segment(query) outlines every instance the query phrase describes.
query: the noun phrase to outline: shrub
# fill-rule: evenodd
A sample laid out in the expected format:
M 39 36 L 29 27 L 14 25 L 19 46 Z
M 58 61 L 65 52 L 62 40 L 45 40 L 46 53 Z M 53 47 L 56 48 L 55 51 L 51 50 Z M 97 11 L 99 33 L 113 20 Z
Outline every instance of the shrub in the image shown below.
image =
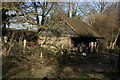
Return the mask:
M 111 49 L 107 50 L 109 51 L 109 53 L 115 54 L 119 54 L 119 48 L 114 48 L 116 49 Z
M 70 59 L 70 55 L 68 54 L 68 50 L 66 49 L 61 49 L 58 53 L 57 51 L 56 58 L 58 62 L 58 64 L 62 65 L 66 65 L 69 59 Z

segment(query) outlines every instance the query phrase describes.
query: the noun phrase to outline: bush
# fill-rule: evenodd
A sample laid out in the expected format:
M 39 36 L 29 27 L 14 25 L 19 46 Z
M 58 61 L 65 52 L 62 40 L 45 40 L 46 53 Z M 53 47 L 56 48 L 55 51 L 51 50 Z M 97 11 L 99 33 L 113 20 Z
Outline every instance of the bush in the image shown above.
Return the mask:
M 119 48 L 114 48 L 116 49 L 109 49 L 108 52 L 114 54 L 119 54 Z
M 44 47 L 38 46 L 31 49 L 28 49 L 27 52 L 28 55 L 32 55 L 37 58 L 38 57 L 40 57 L 42 51 L 42 56 L 47 59 L 51 59 L 49 58 L 54 57 L 54 53 L 53 55 L 54 51 L 54 50 L 47 48 L 49 47 Z
M 58 62 L 58 64 L 62 65 L 66 65 L 69 59 L 70 59 L 70 55 L 68 54 L 68 50 L 66 49 L 61 49 L 58 53 L 57 51 L 56 58 Z
M 8 56 L 11 55 L 19 55 L 23 53 L 23 46 L 22 45 L 18 45 L 15 41 L 13 45 L 13 47 L 12 45 L 11 49 L 9 44 L 3 44 L 2 46 L 4 51 L 4 49 L 6 49 L 6 53 L 9 49 L 10 48 L 10 50 L 8 54 Z

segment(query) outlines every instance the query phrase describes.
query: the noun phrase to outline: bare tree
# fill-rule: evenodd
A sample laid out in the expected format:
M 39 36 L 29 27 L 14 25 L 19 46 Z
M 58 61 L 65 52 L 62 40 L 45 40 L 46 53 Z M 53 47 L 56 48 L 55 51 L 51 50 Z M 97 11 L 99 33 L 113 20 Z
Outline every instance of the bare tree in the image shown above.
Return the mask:
M 93 28 L 94 26 L 96 30 L 102 35 L 106 38 L 104 42 L 106 42 L 104 44 L 107 48 L 108 44 L 110 48 L 113 48 L 114 47 L 116 42 L 116 38 L 118 34 L 118 30 L 117 19 L 118 19 L 117 15 L 116 4 L 112 4 L 111 6 L 109 3 L 109 8 L 101 8 L 104 9 L 99 11 L 103 11 L 98 13 L 100 14 L 96 13 L 98 14 L 89 15 L 86 20 L 92 25 L 93 25 Z M 103 5 L 102 3 L 101 5 Z
M 45 18 L 49 13 L 52 9 L 54 4 L 55 3 L 43 2 L 32 2 L 34 3 L 35 13 L 37 13 L 36 18 L 38 26 L 39 24 L 40 26 L 40 21 L 38 20 L 40 20 L 38 16 L 41 16 L 42 17 L 41 21 L 41 25 L 44 25 L 45 19 Z M 40 13 L 39 11 L 38 13 L 38 9 L 41 9 Z

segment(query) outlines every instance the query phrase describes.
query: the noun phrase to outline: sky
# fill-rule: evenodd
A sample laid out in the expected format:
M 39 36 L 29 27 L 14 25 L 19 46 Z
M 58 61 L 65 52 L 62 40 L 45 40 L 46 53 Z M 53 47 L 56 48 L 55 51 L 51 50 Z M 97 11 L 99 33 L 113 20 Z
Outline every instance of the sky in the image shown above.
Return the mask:
M 11 28 L 24 29 L 24 28 L 22 24 L 18 24 L 12 23 L 10 24 L 10 28 Z M 16 12 L 14 11 L 10 11 L 6 14 L 14 14 Z M 24 23 L 24 25 L 30 27 L 28 26 L 32 27 L 33 26 L 26 23 Z M 30 16 L 35 19 L 36 17 L 32 15 Z M 41 18 L 43 17 L 39 16 L 39 20 L 41 21 Z M 11 19 L 11 21 L 15 21 L 15 19 Z M 70 13 L 70 17 L 72 15 L 71 11 Z M 38 12 L 40 12 L 40 9 L 38 9 Z M 92 3 L 91 4 L 92 6 Z

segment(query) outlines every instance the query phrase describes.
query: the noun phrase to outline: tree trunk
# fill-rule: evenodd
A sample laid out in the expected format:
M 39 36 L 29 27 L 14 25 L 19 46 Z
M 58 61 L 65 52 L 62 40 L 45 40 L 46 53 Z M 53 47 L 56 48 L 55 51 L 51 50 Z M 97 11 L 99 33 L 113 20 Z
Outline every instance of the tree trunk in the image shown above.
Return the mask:
M 39 25 L 39 15 L 38 14 L 36 2 L 34 2 L 35 13 L 37 14 L 36 17 L 37 25 Z
M 2 23 L 3 29 L 6 29 L 6 25 L 5 21 L 8 22 L 8 15 L 7 17 L 6 12 L 8 12 L 8 10 L 6 9 L 2 9 Z
M 70 1 L 68 4 L 68 17 L 70 17 Z
M 45 16 L 43 15 L 42 14 L 41 25 L 44 25 L 45 20 Z
M 119 27 L 118 32 L 118 33 L 112 45 L 112 49 L 114 49 L 115 45 L 119 35 L 120 29 Z

